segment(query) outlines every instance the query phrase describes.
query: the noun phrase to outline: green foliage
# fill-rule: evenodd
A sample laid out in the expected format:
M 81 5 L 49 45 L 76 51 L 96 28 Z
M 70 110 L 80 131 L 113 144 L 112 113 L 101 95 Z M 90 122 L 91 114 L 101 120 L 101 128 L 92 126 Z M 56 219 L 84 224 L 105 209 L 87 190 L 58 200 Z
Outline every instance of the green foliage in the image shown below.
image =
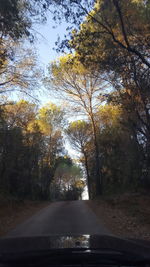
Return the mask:
M 78 30 L 72 30 L 71 38 L 67 45 L 74 50 L 71 64 L 78 62 L 88 71 L 95 74 L 99 79 L 99 87 L 101 84 L 100 79 L 107 81 L 110 87 L 108 92 L 105 88 L 98 97 L 99 102 L 103 100 L 111 105 L 101 108 L 98 115 L 97 111 L 93 114 L 94 124 L 96 135 L 95 143 L 98 150 L 96 154 L 101 160 L 101 169 L 106 180 L 110 180 L 110 182 L 116 190 L 116 185 L 120 188 L 132 187 L 136 190 L 138 186 L 150 187 L 150 95 L 149 91 L 150 85 L 149 79 L 150 73 L 150 64 L 149 60 L 150 54 L 150 33 L 149 29 L 150 21 L 150 5 L 149 1 L 139 0 L 99 0 L 95 1 L 86 1 L 94 5 L 90 7 L 83 2 L 76 2 L 76 10 L 70 9 L 68 16 L 72 19 L 73 25 L 81 21 L 77 19 L 79 8 L 86 15 Z M 94 160 L 93 155 L 88 155 L 88 161 L 89 175 L 92 177 L 96 168 L 96 156 Z M 94 153 L 92 135 L 89 144 L 89 148 Z M 93 191 L 97 190 L 98 184 L 93 185 Z M 71 88 L 73 83 L 70 82 L 70 88 Z M 108 113 L 110 114 L 111 122 L 109 118 Z M 68 56 L 70 61 L 71 55 Z
M 82 172 L 80 167 L 74 164 L 68 156 L 62 156 L 63 148 L 61 128 L 64 123 L 64 113 L 61 108 L 51 103 L 50 103 L 39 109 L 38 109 L 36 105 L 23 100 L 20 101 L 8 103 L 1 108 L 0 150 L 0 182 L 1 192 L 22 199 L 28 198 L 35 199 L 80 199 L 84 188 L 84 183 L 82 180 Z
M 51 185 L 51 193 L 52 199 L 67 200 L 74 200 L 81 199 L 81 196 L 83 192 L 85 185 L 85 184 L 82 177 L 84 175 L 83 174 L 80 167 L 71 162 L 69 158 L 63 157 L 65 158 L 61 158 L 61 162 L 57 165 L 56 171 L 55 169 L 54 179 Z
M 29 34 L 28 29 L 31 26 L 29 22 L 26 17 L 25 21 L 22 17 L 23 11 L 25 11 L 25 5 L 23 5 L 23 1 L 21 6 L 21 1 L 16 0 L 12 1 L 6 0 L 1 0 L 0 11 L 1 21 L 0 26 L 0 30 L 4 35 L 5 36 L 9 35 L 13 38 L 17 38 L 17 39 L 23 35 L 24 34 Z M 21 8 L 23 9 L 21 12 Z
M 140 183 L 141 174 L 140 161 L 140 154 L 139 148 L 135 140 L 131 131 L 122 124 L 123 119 L 122 116 L 123 116 L 122 111 L 120 107 L 110 105 L 106 105 L 99 110 L 100 130 L 99 139 L 100 149 L 102 157 L 102 165 L 103 181 L 104 191 L 107 193 L 113 192 L 117 193 L 122 192 L 128 190 L 136 190 Z
M 27 95 L 31 95 L 30 90 L 37 85 L 37 82 L 41 76 L 41 70 L 39 73 L 39 67 L 36 66 L 36 57 L 35 52 L 33 53 L 32 49 L 27 48 L 27 42 L 24 47 L 22 40 L 24 42 L 26 37 L 28 39 L 32 42 L 34 38 L 32 24 L 38 21 L 38 23 L 43 21 L 45 16 L 45 9 L 43 5 L 46 2 L 43 0 L 39 1 L 33 0 L 1 0 L 0 5 L 0 44 L 0 94 L 13 91 L 25 93 Z
M 75 56 L 65 55 L 52 64 L 51 67 L 49 88 L 55 92 L 58 92 L 60 97 L 66 98 L 71 105 L 71 107 L 75 113 L 76 112 L 86 115 L 87 119 L 90 121 L 93 138 L 93 142 L 95 149 L 95 163 L 96 161 L 95 170 L 95 174 L 94 174 L 97 186 L 96 187 L 97 193 L 98 195 L 102 193 L 101 178 L 100 163 L 99 152 L 99 148 L 97 140 L 97 133 L 96 122 L 94 114 L 98 109 L 101 96 L 103 89 L 107 87 L 106 81 L 94 70 L 90 70 L 84 66 L 81 62 L 78 61 Z
M 0 9 L 0 15 L 1 19 L 0 24 L 0 31 L 5 37 L 8 36 L 16 40 L 24 36 L 31 37 L 31 41 L 32 39 L 31 29 L 33 21 L 37 20 L 42 22 L 45 18 L 44 14 L 47 6 L 46 7 L 46 3 L 44 0 L 42 1 L 30 0 L 32 1 L 26 0 L 1 0 Z
M 55 171 L 57 167 L 56 162 L 63 150 L 61 131 L 59 121 L 60 123 L 60 108 L 55 105 L 50 104 L 48 109 L 49 113 L 47 114 L 52 114 L 55 110 L 55 117 L 50 115 L 46 121 L 47 113 L 44 113 L 43 117 L 41 117 L 41 111 L 45 110 L 44 106 L 39 111 L 36 105 L 23 100 L 16 103 L 8 103 L 7 105 L 1 106 L 1 117 L 0 140 L 0 183 L 1 191 L 19 198 L 44 199 L 50 199 L 50 185 L 53 179 Z M 53 132 L 44 131 L 50 126 L 53 130 Z M 44 130 L 40 127 L 43 119 Z M 55 118 L 57 121 L 57 129 L 55 122 Z
M 85 169 L 87 180 L 87 185 L 90 198 L 91 196 L 91 178 L 89 174 L 88 158 L 89 154 L 88 147 L 89 142 L 91 139 L 92 132 L 90 123 L 82 120 L 78 120 L 70 123 L 66 131 L 67 136 L 73 148 L 82 154 L 83 158 L 79 160 L 82 162 L 82 163 Z
M 86 17 L 80 26 L 80 31 L 73 31 L 71 41 L 69 44 L 75 51 L 81 62 L 90 67 L 94 62 L 100 69 L 104 66 L 112 71 L 117 67 L 119 62 L 123 63 L 126 58 L 130 58 L 131 55 L 143 63 L 150 68 L 150 66 L 147 57 L 149 53 L 149 25 L 150 21 L 149 14 L 149 1 L 115 0 L 99 0 L 94 2 L 94 8 L 92 5 L 90 12 L 87 6 L 76 2 L 76 6 L 84 11 L 86 15 Z M 70 12 L 70 16 L 78 16 L 77 12 Z
M 70 123 L 69 126 L 66 131 L 67 136 L 69 139 L 74 149 L 75 149 L 82 153 L 86 150 L 86 145 L 88 141 L 89 137 L 91 133 L 90 132 L 90 124 L 85 121 L 81 120 L 79 120 Z
M 100 154 L 99 155 L 101 163 L 102 180 L 103 190 L 103 194 L 120 193 L 127 191 L 135 191 L 140 189 L 140 187 L 143 187 L 142 174 L 142 165 L 143 160 L 142 151 L 142 147 L 140 147 L 137 141 L 131 128 L 124 124 L 124 119 L 125 121 L 123 110 L 121 106 L 113 105 L 103 105 L 95 115 L 97 123 L 97 135 Z M 94 178 L 95 172 L 95 165 L 94 147 L 92 135 L 90 131 L 88 131 L 89 134 L 84 148 L 85 150 L 85 155 L 81 149 L 82 154 L 81 161 L 83 165 L 88 171 L 86 173 L 88 182 L 88 186 L 90 198 L 95 197 L 96 193 L 96 182 Z M 76 135 L 69 139 L 74 143 L 74 138 L 78 140 L 79 136 Z M 80 132 L 80 128 L 75 130 Z M 74 124 L 73 122 L 71 126 Z
M 17 43 L 8 39 L 9 40 L 5 39 L 0 41 L 0 94 L 7 95 L 5 94 L 13 92 L 20 93 L 18 92 L 23 93 L 26 95 L 32 95 L 32 91 L 34 91 L 36 85 L 37 87 L 41 77 L 41 70 L 38 64 L 37 63 L 37 56 L 35 52 L 30 48 L 28 48 L 26 44 L 24 47 L 23 43 Z
M 70 47 L 75 52 L 61 57 L 50 65 L 47 81 L 48 87 L 71 104 L 71 111 L 86 115 L 86 120 L 71 122 L 65 132 L 74 149 L 81 153 L 80 161 L 84 166 L 90 198 L 102 193 L 121 192 L 128 190 L 139 190 L 139 187 L 150 188 L 150 82 L 149 78 L 150 72 L 149 52 L 150 48 L 150 33 L 149 29 L 150 21 L 150 2 L 143 0 L 126 0 L 56 1 L 43 0 L 39 1 L 33 0 L 1 0 L 0 13 L 1 18 L 0 27 L 1 36 L 0 43 L 0 94 L 16 90 L 28 94 L 35 85 L 40 71 L 32 69 L 36 66 L 36 58 L 31 50 L 20 49 L 18 40 L 27 36 L 33 42 L 32 23 L 36 20 L 41 21 L 41 17 L 45 18 L 45 11 L 54 3 L 54 19 L 63 14 L 66 20 L 76 25 L 76 29 L 71 32 L 71 41 L 66 40 L 62 44 Z M 25 101 L 6 103 L 0 107 L 0 183 L 1 191 L 19 198 L 50 199 L 79 199 L 84 189 L 83 174 L 79 166 L 74 164 L 70 158 L 64 155 L 62 128 L 65 124 L 64 116 L 66 114 L 62 108 L 50 103 L 39 109 L 36 105 Z M 62 8 L 56 10 L 58 6 Z
M 62 126 L 64 122 L 64 114 L 65 114 L 63 110 L 59 107 L 52 103 L 50 103 L 40 109 L 39 111 L 38 120 L 39 125 L 41 130 L 44 134 L 49 135 L 51 134 Z

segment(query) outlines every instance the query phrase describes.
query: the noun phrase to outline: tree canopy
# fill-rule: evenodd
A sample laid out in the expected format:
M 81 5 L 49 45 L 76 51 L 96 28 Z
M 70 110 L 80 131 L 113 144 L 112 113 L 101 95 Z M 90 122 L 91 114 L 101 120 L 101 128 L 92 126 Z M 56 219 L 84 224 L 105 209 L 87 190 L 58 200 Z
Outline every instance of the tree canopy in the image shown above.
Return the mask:
M 150 186 L 150 62 L 150 2 L 143 0 L 90 0 L 86 1 L 50 0 L 31 1 L 27 0 L 1 0 L 0 13 L 1 18 L 0 25 L 0 92 L 1 96 L 0 115 L 0 182 L 1 192 L 20 198 L 64 200 L 69 199 L 80 199 L 87 183 L 90 199 L 103 194 L 108 194 L 129 191 L 149 190 Z M 64 19 L 69 23 L 68 29 L 70 33 L 61 43 L 57 42 L 56 49 L 67 52 L 54 61 L 50 63 L 45 77 L 38 63 L 36 52 L 28 47 L 26 40 L 34 41 L 33 27 L 34 23 L 41 23 L 46 21 L 47 10 L 51 11 L 55 23 Z M 66 104 L 59 105 L 50 102 L 40 107 L 36 103 L 26 100 L 11 100 L 11 92 L 20 92 L 31 98 L 35 90 L 39 94 L 41 78 L 48 91 L 58 103 L 58 98 Z M 66 149 L 66 139 L 78 153 L 78 162 L 71 158 Z

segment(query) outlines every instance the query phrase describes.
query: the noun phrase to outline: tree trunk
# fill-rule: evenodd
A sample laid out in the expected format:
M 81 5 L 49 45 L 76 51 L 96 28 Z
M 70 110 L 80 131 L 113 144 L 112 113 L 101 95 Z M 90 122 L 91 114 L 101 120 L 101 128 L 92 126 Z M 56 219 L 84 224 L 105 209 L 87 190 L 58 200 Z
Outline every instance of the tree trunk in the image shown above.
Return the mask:
M 149 187 L 150 185 L 150 138 L 149 135 L 147 139 L 146 150 L 146 155 L 147 153 L 146 158 L 146 167 L 147 171 L 146 180 L 146 186 Z
M 88 164 L 88 160 L 86 152 L 83 150 L 83 152 L 85 163 L 86 172 L 87 178 L 87 188 L 88 186 L 89 199 L 92 199 L 91 192 L 91 187 L 90 178 Z
M 93 116 L 91 114 L 91 118 L 93 130 L 94 143 L 95 149 L 95 165 L 96 171 L 95 169 L 96 183 L 96 196 L 102 195 L 102 177 L 100 167 L 99 151 L 99 150 L 97 138 L 97 134 L 96 127 Z

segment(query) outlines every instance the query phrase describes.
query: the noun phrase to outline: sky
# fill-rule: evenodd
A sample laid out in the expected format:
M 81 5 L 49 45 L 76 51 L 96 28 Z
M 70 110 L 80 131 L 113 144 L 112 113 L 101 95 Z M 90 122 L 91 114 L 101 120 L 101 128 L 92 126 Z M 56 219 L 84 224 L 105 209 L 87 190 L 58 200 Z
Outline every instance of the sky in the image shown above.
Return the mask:
M 47 17 L 47 22 L 44 24 L 36 25 L 34 26 L 34 30 L 36 35 L 36 39 L 33 45 L 35 47 L 41 67 L 43 68 L 45 72 L 47 72 L 47 68 L 50 62 L 54 60 L 62 54 L 56 52 L 54 49 L 55 48 L 56 48 L 55 42 L 56 42 L 59 35 L 63 40 L 64 34 L 65 36 L 67 24 L 64 22 L 62 22 L 62 24 L 56 26 L 49 13 L 49 15 Z M 47 102 L 48 102 L 47 94 L 46 96 L 42 95 L 42 98 L 41 96 L 40 100 L 42 103 L 43 104 Z M 49 96 L 49 101 L 50 101 L 58 103 L 58 100 L 55 99 Z M 57 28 L 53 28 L 55 25 L 56 27 Z
M 34 27 L 36 34 L 38 40 L 35 43 L 35 45 L 38 51 L 41 63 L 43 63 L 44 66 L 47 66 L 49 62 L 60 56 L 53 48 L 55 47 L 55 42 L 57 41 L 57 37 L 60 36 L 60 38 L 63 38 L 66 32 L 66 28 L 68 25 L 67 23 L 62 21 L 62 23 L 61 24 L 56 26 L 50 15 L 48 15 L 46 23 L 41 25 L 41 24 L 37 26 Z M 54 28 L 52 27 L 57 26 Z

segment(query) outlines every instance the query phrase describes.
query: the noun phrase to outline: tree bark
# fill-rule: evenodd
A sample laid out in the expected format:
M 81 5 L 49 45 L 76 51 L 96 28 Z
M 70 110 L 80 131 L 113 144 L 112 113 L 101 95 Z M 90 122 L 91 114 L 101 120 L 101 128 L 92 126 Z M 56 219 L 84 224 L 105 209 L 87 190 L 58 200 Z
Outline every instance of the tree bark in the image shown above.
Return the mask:
M 88 164 L 88 158 L 86 153 L 84 149 L 83 152 L 85 163 L 86 172 L 87 178 L 87 184 L 89 196 L 89 199 L 92 199 L 91 191 L 91 187 L 90 178 Z
M 102 177 L 100 167 L 99 151 L 99 148 L 97 138 L 97 132 L 96 127 L 93 116 L 91 116 L 91 119 L 93 130 L 94 143 L 95 149 L 95 165 L 96 171 L 95 169 L 96 183 L 96 196 L 102 195 Z

